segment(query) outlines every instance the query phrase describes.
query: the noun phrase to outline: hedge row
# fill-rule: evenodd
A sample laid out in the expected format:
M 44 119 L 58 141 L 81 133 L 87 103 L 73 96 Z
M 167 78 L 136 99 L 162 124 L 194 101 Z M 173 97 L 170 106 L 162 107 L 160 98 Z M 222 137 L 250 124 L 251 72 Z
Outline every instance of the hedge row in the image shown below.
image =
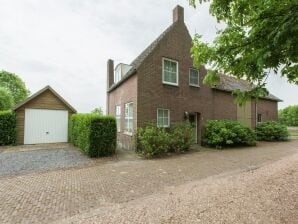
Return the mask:
M 0 111 L 0 145 L 12 145 L 16 143 L 16 117 L 15 113 L 8 111 Z
M 116 126 L 116 122 L 115 118 L 108 116 L 104 116 L 93 114 L 75 114 L 71 116 L 69 128 L 69 136 L 70 140 L 74 145 L 78 147 L 89 156 L 91 157 L 108 156 L 114 154 L 116 149 L 117 130 Z
M 202 138 L 202 144 L 207 146 L 219 148 L 230 146 L 235 146 L 256 145 L 256 135 L 254 131 L 237 121 L 227 120 L 209 120 L 205 125 Z

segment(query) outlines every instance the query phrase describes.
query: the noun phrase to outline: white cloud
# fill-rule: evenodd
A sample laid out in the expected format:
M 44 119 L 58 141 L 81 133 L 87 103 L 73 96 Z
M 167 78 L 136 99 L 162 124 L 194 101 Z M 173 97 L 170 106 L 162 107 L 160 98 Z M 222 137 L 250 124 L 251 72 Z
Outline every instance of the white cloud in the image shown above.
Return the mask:
M 203 35 L 204 40 L 209 41 L 215 36 L 216 29 L 221 27 L 208 13 L 208 5 L 201 6 L 196 9 L 191 8 L 185 0 L 174 1 L 170 0 L 157 1 L 153 2 L 149 0 L 120 0 L 116 1 L 90 0 L 42 0 L 0 0 L 0 68 L 9 71 L 16 73 L 25 81 L 30 90 L 34 92 L 48 84 L 60 93 L 81 112 L 87 112 L 98 106 L 105 108 L 106 102 L 106 62 L 108 58 L 113 58 L 116 63 L 120 62 L 129 63 L 167 27 L 172 23 L 172 10 L 178 3 L 185 8 L 185 20 L 191 34 L 197 32 Z M 280 105 L 297 104 L 298 86 L 291 86 L 277 77 L 272 77 L 269 81 L 268 87 L 271 92 L 286 101 Z

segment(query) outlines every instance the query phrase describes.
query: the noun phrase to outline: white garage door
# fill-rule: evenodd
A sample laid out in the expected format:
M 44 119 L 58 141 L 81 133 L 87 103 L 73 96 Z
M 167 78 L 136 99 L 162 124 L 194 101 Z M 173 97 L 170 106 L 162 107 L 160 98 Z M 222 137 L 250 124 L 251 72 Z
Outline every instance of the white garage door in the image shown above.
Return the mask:
M 68 111 L 60 110 L 55 110 L 33 109 L 25 109 L 25 127 L 24 140 L 24 144 L 50 143 L 67 142 L 68 136 Z

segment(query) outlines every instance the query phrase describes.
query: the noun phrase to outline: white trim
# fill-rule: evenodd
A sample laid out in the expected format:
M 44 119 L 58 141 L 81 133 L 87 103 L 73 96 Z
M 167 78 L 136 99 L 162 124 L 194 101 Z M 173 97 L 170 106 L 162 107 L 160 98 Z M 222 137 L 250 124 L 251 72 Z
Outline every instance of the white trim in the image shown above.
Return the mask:
M 176 86 L 179 86 L 179 62 L 175 60 L 164 57 L 162 59 L 162 83 L 164 84 Z M 177 82 L 175 83 L 164 81 L 164 62 L 165 60 L 172 61 L 170 62 L 175 62 L 177 64 L 176 69 L 176 80 Z
M 199 70 L 198 69 L 190 68 L 189 69 L 189 86 L 196 87 L 200 87 L 200 82 L 199 78 L 200 78 Z M 191 70 L 194 70 L 198 72 L 198 84 L 197 85 L 195 84 L 190 83 L 190 80 Z
M 116 105 L 115 108 L 115 112 L 116 124 L 118 119 L 119 119 L 119 126 L 117 126 L 117 132 L 121 132 L 121 114 L 122 114 L 121 111 L 122 113 L 121 109 L 121 105 Z M 120 114 L 117 114 L 117 108 L 120 108 L 119 113 L 120 111 Z
M 156 122 L 158 127 L 162 127 L 167 128 L 165 127 L 170 127 L 170 109 L 161 108 L 157 108 L 157 118 Z M 168 111 L 168 124 L 163 126 L 160 126 L 158 123 L 158 111 L 160 110 L 164 110 Z
M 132 101 L 131 102 L 125 103 L 124 108 L 124 123 L 125 121 L 124 125 L 125 123 L 124 128 L 124 134 L 131 135 L 132 135 L 133 131 L 134 119 L 133 113 L 134 115 L 134 107 L 133 109 L 134 103 Z M 126 122 L 127 118 L 129 121 L 131 118 L 132 122 L 132 126 L 131 129 L 132 131 L 130 132 L 126 130 Z M 126 104 L 129 109 L 129 105 L 131 105 L 132 103 L 132 112 L 131 116 L 126 116 Z

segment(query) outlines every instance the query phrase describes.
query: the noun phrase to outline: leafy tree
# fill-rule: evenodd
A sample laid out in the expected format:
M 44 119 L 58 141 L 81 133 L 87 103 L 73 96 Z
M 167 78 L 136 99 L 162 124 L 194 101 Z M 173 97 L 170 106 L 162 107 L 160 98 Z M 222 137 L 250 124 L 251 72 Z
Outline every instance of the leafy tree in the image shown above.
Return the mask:
M 210 4 L 210 12 L 218 21 L 226 24 L 225 29 L 217 31 L 217 36 L 210 45 L 201 41 L 201 35 L 196 34 L 193 40 L 193 46 L 191 51 L 195 66 L 199 67 L 200 65 L 207 64 L 211 66 L 211 70 L 207 74 L 204 83 L 214 85 L 218 80 L 219 73 L 223 72 L 238 78 L 243 78 L 255 84 L 255 88 L 242 94 L 238 94 L 239 100 L 268 94 L 265 85 L 266 80 L 271 71 L 278 73 L 287 78 L 290 83 L 298 84 L 298 2 L 293 0 L 213 0 Z M 210 0 L 189 0 L 190 4 L 196 8 L 196 3 L 202 4 Z
M 9 91 L 5 88 L 0 86 L 0 111 L 9 110 L 13 106 L 14 102 L 13 97 L 10 92 L 11 91 Z
M 279 110 L 279 119 L 282 123 L 287 125 L 288 126 L 298 126 L 298 105 L 292 105 L 294 106 L 289 106 L 281 110 Z
M 91 113 L 96 114 L 103 115 L 103 111 L 101 107 L 97 108 L 95 108 L 95 109 L 91 111 Z
M 15 74 L 5 71 L 0 71 L 0 86 L 5 88 L 10 91 L 12 96 L 13 96 L 13 104 L 16 104 L 27 98 L 29 94 L 29 90 L 26 87 L 24 82 Z

